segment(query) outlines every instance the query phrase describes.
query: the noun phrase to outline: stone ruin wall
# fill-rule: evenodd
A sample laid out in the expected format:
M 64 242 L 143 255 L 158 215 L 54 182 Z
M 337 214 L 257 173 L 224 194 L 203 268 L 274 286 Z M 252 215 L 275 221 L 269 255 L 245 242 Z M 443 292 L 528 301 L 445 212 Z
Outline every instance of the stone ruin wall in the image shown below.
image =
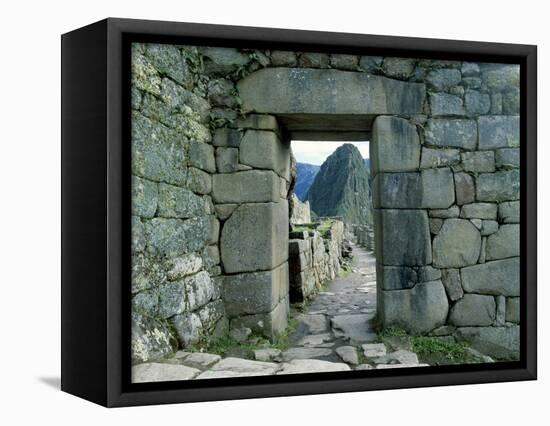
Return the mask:
M 353 224 L 352 227 L 352 231 L 355 238 L 357 244 L 362 247 L 369 251 L 374 251 L 374 228 L 370 226 L 366 225 L 361 225 Z
M 416 65 L 411 79 L 425 82 L 426 92 L 423 115 L 408 117 L 379 117 L 374 121 L 371 147 L 378 289 L 378 315 L 383 324 L 400 326 L 414 333 L 431 333 L 437 335 L 450 335 L 471 341 L 473 346 L 497 358 L 515 358 L 519 356 L 519 129 L 519 66 L 451 62 L 421 67 L 422 61 Z M 404 70 L 411 60 L 395 61 L 397 69 Z
M 289 251 L 290 286 L 289 290 L 290 302 L 295 303 L 302 302 L 319 292 L 324 284 L 336 277 L 339 272 L 342 259 L 342 247 L 344 239 L 344 222 L 334 220 L 331 225 L 329 231 L 323 236 L 318 230 L 290 232 Z
M 383 92 L 376 92 L 374 101 L 387 103 L 374 111 L 387 115 L 408 100 L 391 103 L 392 94 L 415 83 L 415 94 L 407 101 L 421 102 L 422 110 L 375 118 L 373 128 L 372 161 L 379 290 L 379 315 L 384 324 L 401 326 L 414 333 L 458 334 L 473 341 L 482 340 L 508 356 L 515 356 L 519 333 L 519 71 L 513 66 L 344 55 L 153 45 L 136 45 L 133 50 L 132 86 L 133 218 L 132 341 L 133 359 L 142 361 L 159 357 L 211 335 L 222 334 L 231 328 L 247 327 L 269 336 L 285 328 L 288 314 L 288 197 L 291 184 L 289 144 L 273 114 L 243 114 L 242 91 L 250 92 L 261 69 L 303 70 L 303 79 L 321 70 L 355 76 L 345 81 L 378 81 Z M 265 99 L 266 105 L 277 105 L 277 99 Z M 355 103 L 353 89 L 348 103 Z M 253 96 L 262 96 L 262 90 L 256 90 Z M 337 112 L 340 104 L 328 106 Z
M 210 123 L 215 112 L 211 107 L 206 82 L 200 75 L 198 50 L 194 48 L 179 48 L 161 45 L 134 45 L 132 51 L 132 328 L 132 357 L 135 362 L 163 357 L 173 352 L 179 346 L 188 346 L 206 335 L 224 334 L 228 327 L 221 292 L 220 276 L 221 272 L 218 242 L 220 226 L 212 198 L 212 173 L 217 172 Z
M 299 199 L 294 192 L 291 192 L 289 199 L 290 220 L 290 224 L 293 225 L 308 224 L 312 222 L 311 217 L 311 213 L 310 204 L 307 200 L 303 202 L 299 200 Z

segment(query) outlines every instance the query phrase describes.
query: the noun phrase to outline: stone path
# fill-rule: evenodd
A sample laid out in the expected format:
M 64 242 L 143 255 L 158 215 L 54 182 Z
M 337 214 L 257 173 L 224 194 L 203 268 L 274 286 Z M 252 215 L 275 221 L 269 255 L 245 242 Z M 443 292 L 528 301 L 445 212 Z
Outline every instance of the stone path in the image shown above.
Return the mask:
M 426 366 L 419 363 L 417 356 L 414 352 L 396 347 L 389 347 L 382 343 L 376 343 L 378 339 L 372 324 L 376 311 L 376 280 L 375 259 L 372 253 L 353 245 L 354 263 L 352 271 L 333 280 L 324 292 L 319 293 L 309 304 L 306 311 L 298 317 L 297 329 L 289 336 L 290 347 L 284 351 L 270 348 L 254 350 L 254 360 L 232 357 L 223 358 L 219 355 L 205 353 L 180 351 L 171 359 L 137 365 L 133 367 L 133 382 L 140 382 L 251 376 L 260 375 L 307 373 L 318 372 L 392 368 Z

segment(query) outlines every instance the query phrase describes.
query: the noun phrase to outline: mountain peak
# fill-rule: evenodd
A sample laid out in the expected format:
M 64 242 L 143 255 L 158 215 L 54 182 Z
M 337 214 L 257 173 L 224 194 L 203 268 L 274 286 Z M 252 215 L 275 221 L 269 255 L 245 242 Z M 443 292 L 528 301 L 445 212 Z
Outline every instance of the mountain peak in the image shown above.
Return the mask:
M 307 198 L 310 202 L 311 208 L 318 216 L 342 216 L 346 222 L 361 224 L 372 223 L 372 203 L 370 194 L 369 175 L 369 170 L 364 161 L 359 150 L 355 145 L 346 143 L 340 146 L 329 156 L 321 166 L 307 194 Z

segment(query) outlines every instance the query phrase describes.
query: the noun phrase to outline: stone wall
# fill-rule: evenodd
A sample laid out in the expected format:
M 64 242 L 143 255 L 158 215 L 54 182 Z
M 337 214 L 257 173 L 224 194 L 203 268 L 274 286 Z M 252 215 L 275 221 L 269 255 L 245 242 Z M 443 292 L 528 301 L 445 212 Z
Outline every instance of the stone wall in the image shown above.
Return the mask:
M 370 125 L 376 248 L 378 267 L 378 316 L 385 325 L 399 325 L 415 333 L 456 334 L 503 358 L 517 356 L 519 326 L 519 70 L 516 66 L 360 56 L 160 45 L 136 46 L 133 55 L 133 145 L 134 355 L 136 359 L 159 356 L 200 337 L 228 327 L 247 327 L 270 337 L 286 327 L 288 308 L 288 195 L 292 185 L 287 125 L 305 125 L 316 131 L 345 130 L 357 125 Z M 329 115 L 339 116 L 328 129 L 326 123 Z
M 217 171 L 210 127 L 213 111 L 210 91 L 205 90 L 199 51 L 192 47 L 134 44 L 132 51 L 132 336 L 132 359 L 139 362 L 166 356 L 178 348 L 190 345 L 207 335 L 223 334 L 227 329 L 227 321 L 221 295 L 222 290 L 219 278 L 221 271 L 218 245 L 219 221 L 216 217 L 212 197 L 212 174 Z
M 296 194 L 292 192 L 289 198 L 290 224 L 293 225 L 308 224 L 312 222 L 311 217 L 311 212 L 309 200 L 304 202 L 300 201 Z
M 358 225 L 354 224 L 352 227 L 353 234 L 355 238 L 358 245 L 361 246 L 370 251 L 374 251 L 374 228 L 370 226 L 366 225 Z
M 290 299 L 291 303 L 302 302 L 317 293 L 325 283 L 335 278 L 339 272 L 342 258 L 342 247 L 344 239 L 344 222 L 334 220 L 330 222 L 330 227 L 322 233 L 317 230 L 291 232 L 289 243 Z
M 519 354 L 519 142 L 519 66 L 447 62 L 393 60 L 392 67 L 399 69 L 411 64 L 410 73 L 397 77 L 425 83 L 427 94 L 421 115 L 395 117 L 379 116 L 374 121 L 371 154 L 375 216 L 377 270 L 379 283 L 378 312 L 383 324 L 400 326 L 414 333 L 452 334 L 471 341 L 474 346 L 498 358 L 516 358 Z

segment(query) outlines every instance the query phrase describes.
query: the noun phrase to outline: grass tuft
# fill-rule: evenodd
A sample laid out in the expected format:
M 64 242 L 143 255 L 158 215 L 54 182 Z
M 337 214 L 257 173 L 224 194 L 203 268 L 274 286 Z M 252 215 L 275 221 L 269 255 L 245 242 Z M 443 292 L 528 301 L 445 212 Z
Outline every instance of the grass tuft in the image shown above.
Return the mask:
M 469 345 L 465 342 L 457 342 L 443 339 L 439 337 L 419 336 L 411 337 L 412 350 L 422 358 L 429 358 L 434 357 L 443 358 L 458 364 L 475 363 L 481 361 L 468 351 Z

